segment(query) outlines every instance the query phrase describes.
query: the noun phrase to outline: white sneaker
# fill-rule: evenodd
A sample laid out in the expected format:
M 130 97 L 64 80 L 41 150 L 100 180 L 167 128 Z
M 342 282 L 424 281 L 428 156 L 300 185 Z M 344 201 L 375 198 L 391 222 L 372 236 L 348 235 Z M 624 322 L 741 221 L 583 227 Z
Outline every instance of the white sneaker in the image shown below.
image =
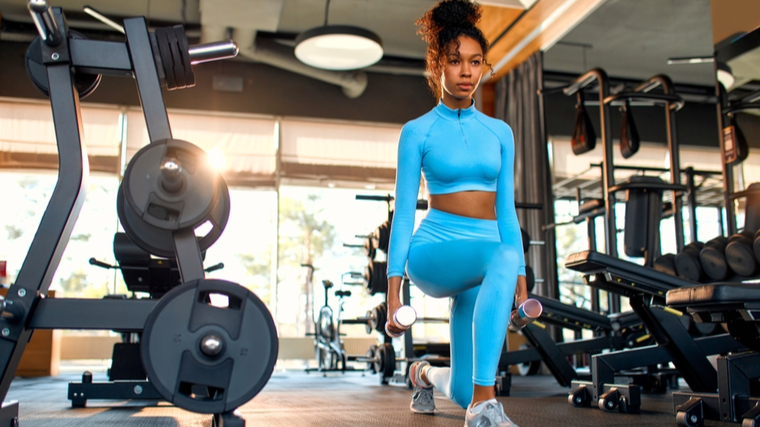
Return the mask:
M 468 407 L 464 427 L 519 427 L 507 417 L 503 410 L 502 404 L 493 399 L 479 404 L 474 408 Z M 473 409 L 478 412 L 473 414 Z

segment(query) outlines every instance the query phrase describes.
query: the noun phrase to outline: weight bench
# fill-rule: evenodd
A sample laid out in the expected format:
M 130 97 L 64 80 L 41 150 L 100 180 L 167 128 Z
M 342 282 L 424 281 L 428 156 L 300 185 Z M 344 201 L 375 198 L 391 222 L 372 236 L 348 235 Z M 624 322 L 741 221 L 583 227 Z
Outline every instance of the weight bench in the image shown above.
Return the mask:
M 567 400 L 575 406 L 589 406 L 593 400 L 604 411 L 638 412 L 640 405 L 640 386 L 633 384 L 615 384 L 615 373 L 639 367 L 655 367 L 661 364 L 672 362 L 692 390 L 696 392 L 713 391 L 717 389 L 717 373 L 705 356 L 743 350 L 744 346 L 727 334 L 696 338 L 691 336 L 678 318 L 683 314 L 664 305 L 667 292 L 675 289 L 691 287 L 694 283 L 630 262 L 592 251 L 585 251 L 571 255 L 566 262 L 566 267 L 583 273 L 585 284 L 629 297 L 631 306 L 657 344 L 643 347 L 593 356 L 591 362 L 591 381 L 574 381 Z
M 607 316 L 560 302 L 543 296 L 531 295 L 529 296 L 542 302 L 543 310 L 538 323 L 530 323 L 521 331 L 532 347 L 509 351 L 505 347 L 499 362 L 499 372 L 506 371 L 511 365 L 515 365 L 527 374 L 535 373 L 541 362 L 545 364 L 560 385 L 568 388 L 574 380 L 591 378 L 579 374 L 568 358 L 580 354 L 598 354 L 605 350 L 613 350 L 635 346 L 638 338 L 646 333 L 638 316 L 633 312 L 619 313 Z M 559 343 L 555 342 L 545 328 L 544 323 L 576 331 L 591 330 L 601 335 L 596 337 Z M 500 384 L 500 395 L 509 395 L 510 382 L 502 380 Z
M 719 356 L 717 360 L 718 372 L 716 389 L 690 393 L 686 392 L 673 392 L 673 404 L 679 426 L 693 427 L 702 426 L 705 419 L 727 422 L 741 423 L 745 427 L 760 427 L 760 389 L 758 382 L 760 378 L 760 333 L 758 329 L 760 322 L 760 283 L 734 283 L 719 283 L 672 290 L 667 293 L 667 302 L 668 306 L 687 311 L 697 322 L 725 324 L 731 336 L 748 348 L 745 352 Z

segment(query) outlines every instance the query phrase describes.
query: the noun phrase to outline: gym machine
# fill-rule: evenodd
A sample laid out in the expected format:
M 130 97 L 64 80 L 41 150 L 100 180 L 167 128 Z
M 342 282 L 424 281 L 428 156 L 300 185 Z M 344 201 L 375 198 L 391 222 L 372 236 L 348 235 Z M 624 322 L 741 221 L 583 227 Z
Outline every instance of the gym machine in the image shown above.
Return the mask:
M 667 295 L 667 306 L 687 311 L 698 322 L 726 324 L 729 333 L 738 341 L 745 345 L 748 350 L 719 356 L 717 360 L 717 386 L 712 389 L 673 393 L 673 405 L 678 425 L 684 427 L 699 427 L 704 425 L 704 420 L 715 420 L 725 422 L 741 423 L 743 427 L 760 427 L 760 394 L 757 388 L 757 383 L 760 378 L 760 351 L 759 328 L 760 286 L 756 283 L 715 283 L 707 285 L 669 291 Z
M 630 262 L 592 251 L 584 251 L 567 257 L 566 267 L 583 273 L 586 284 L 629 297 L 631 306 L 657 344 L 594 356 L 591 362 L 591 381 L 573 381 L 571 391 L 568 396 L 569 403 L 579 407 L 593 404 L 608 412 L 639 412 L 641 386 L 634 384 L 615 384 L 615 374 L 624 370 L 641 367 L 655 367 L 661 364 L 672 362 L 691 389 L 695 391 L 709 391 L 717 388 L 716 372 L 705 356 L 743 350 L 745 347 L 726 334 L 695 338 L 691 336 L 680 320 L 683 313 L 665 306 L 665 295 L 672 289 L 692 287 L 694 283 Z
M 757 283 L 718 282 L 712 284 L 670 291 L 667 295 L 667 305 L 686 311 L 700 324 L 724 324 L 730 334 L 747 347 L 748 351 L 721 356 L 717 358 L 718 375 L 716 389 L 691 392 L 676 392 L 672 395 L 677 424 L 684 427 L 701 427 L 706 419 L 740 424 L 745 427 L 760 427 L 760 390 L 757 383 L 760 378 L 760 331 L 759 327 L 760 287 Z M 728 233 L 733 241 L 726 245 L 726 260 L 739 264 L 731 267 L 737 274 L 755 272 L 760 258 L 760 220 L 757 211 L 760 198 L 760 185 L 756 183 L 749 185 L 742 191 L 736 191 L 734 179 L 734 167 L 747 159 L 748 145 L 736 123 L 736 113 L 760 110 L 760 91 L 738 87 L 728 93 L 719 81 L 715 86 L 719 101 L 717 106 L 721 137 L 720 142 Z M 719 43 L 715 53 L 716 72 L 719 66 L 737 64 L 749 57 L 755 57 L 760 49 L 760 30 L 756 29 L 738 38 L 732 39 L 729 44 Z M 745 212 L 744 237 L 737 233 L 737 227 L 734 202 L 740 198 L 745 198 Z M 733 254 L 727 248 L 734 244 Z
M 505 373 L 510 366 L 516 365 L 521 375 L 532 375 L 537 373 L 541 363 L 545 364 L 560 386 L 569 387 L 574 380 L 590 380 L 590 375 L 580 374 L 571 361 L 575 356 L 597 354 L 607 350 L 617 350 L 639 346 L 648 339 L 640 319 L 634 312 L 616 313 L 606 316 L 545 297 L 530 294 L 529 298 L 533 298 L 539 301 L 543 307 L 543 311 L 538 321 L 528 325 L 521 331 L 531 346 L 522 346 L 517 350 L 507 351 L 505 346 L 499 362 L 498 372 Z M 592 338 L 556 343 L 546 329 L 547 324 L 575 331 L 592 330 L 596 336 Z M 636 381 L 647 389 L 654 389 L 667 382 L 661 378 L 648 375 L 638 375 Z M 510 377 L 503 374 L 497 377 L 497 393 L 508 397 L 511 385 Z
M 5 398 L 27 342 L 35 329 L 100 329 L 142 333 L 140 356 L 150 382 L 164 399 L 183 409 L 213 415 L 212 424 L 218 427 L 245 426 L 245 420 L 234 410 L 254 397 L 267 383 L 273 371 L 278 348 L 275 325 L 265 305 L 254 294 L 236 283 L 204 278 L 201 253 L 214 243 L 225 227 L 229 213 L 229 193 L 223 178 L 211 168 L 203 151 L 192 143 L 173 139 L 161 90 L 162 82 L 169 90 L 193 86 L 192 63 L 234 56 L 238 47 L 232 42 L 190 47 L 182 27 L 160 28 L 151 34 L 143 17 L 124 19 L 125 43 L 90 40 L 68 28 L 62 9 L 49 7 L 45 0 L 31 0 L 28 5 L 40 35 L 29 47 L 26 58 L 28 74 L 37 87 L 50 98 L 59 157 L 58 181 L 15 283 L 9 288 L 0 319 L 0 396 Z M 127 168 L 119 190 L 116 209 L 126 233 L 135 244 L 153 255 L 175 259 L 182 282 L 159 299 L 46 299 L 47 291 L 84 201 L 88 175 L 87 158 L 83 145 L 79 99 L 95 90 L 102 74 L 135 77 L 151 143 L 137 152 Z M 0 427 L 18 424 L 18 402 L 4 402 L 0 411 Z M 207 235 L 196 238 L 195 229 L 208 221 L 213 227 Z
M 147 379 L 147 375 L 140 356 L 141 346 L 141 334 L 137 332 L 114 331 L 122 335 L 122 342 L 114 344 L 107 382 L 94 382 L 92 372 L 86 371 L 82 374 L 82 382 L 70 382 L 68 388 L 68 397 L 72 402 L 72 407 L 85 407 L 88 399 L 95 400 L 105 399 L 112 400 L 162 400 L 163 398 Z M 93 258 L 89 260 L 89 264 L 103 268 L 120 270 L 128 291 L 132 292 L 132 299 L 136 298 L 136 293 L 145 293 L 149 299 L 158 299 L 175 287 L 182 283 L 176 259 L 157 258 L 153 257 L 130 240 L 126 233 L 118 232 L 114 236 L 113 248 L 117 266 L 111 265 Z M 206 273 L 222 269 L 225 264 L 219 263 L 204 269 Z M 128 299 L 127 295 L 106 295 L 105 299 Z
M 362 324 L 369 325 L 370 321 L 369 317 L 354 319 L 342 319 L 344 299 L 352 295 L 351 290 L 336 289 L 334 294 L 339 300 L 337 317 L 329 303 L 329 292 L 335 285 L 329 280 L 322 280 L 324 291 L 325 304 L 320 309 L 318 317 L 312 313 L 315 326 L 314 333 L 306 334 L 314 336 L 315 354 L 317 362 L 317 367 L 304 369 L 307 373 L 315 371 L 324 373 L 328 372 L 365 371 L 365 369 L 357 369 L 348 366 L 348 361 L 358 361 L 362 356 L 347 355 L 343 345 L 341 329 L 341 324 Z M 313 281 L 314 266 L 308 264 L 301 265 L 309 269 L 309 283 Z M 359 282 L 350 282 L 358 286 L 364 284 Z M 358 273 L 346 273 L 350 275 L 358 275 Z M 367 325 L 367 333 L 372 332 Z M 342 285 L 348 283 L 342 282 Z

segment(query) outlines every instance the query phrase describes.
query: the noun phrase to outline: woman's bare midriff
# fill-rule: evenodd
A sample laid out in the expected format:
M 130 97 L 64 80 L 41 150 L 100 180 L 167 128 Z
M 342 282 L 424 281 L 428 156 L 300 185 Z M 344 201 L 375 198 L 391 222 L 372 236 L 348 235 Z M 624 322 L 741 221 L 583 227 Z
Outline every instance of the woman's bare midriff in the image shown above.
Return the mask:
M 473 218 L 492 220 L 496 219 L 494 206 L 495 206 L 496 192 L 474 191 L 465 191 L 456 193 L 433 195 L 429 195 L 429 204 L 430 208 L 449 213 L 461 216 Z

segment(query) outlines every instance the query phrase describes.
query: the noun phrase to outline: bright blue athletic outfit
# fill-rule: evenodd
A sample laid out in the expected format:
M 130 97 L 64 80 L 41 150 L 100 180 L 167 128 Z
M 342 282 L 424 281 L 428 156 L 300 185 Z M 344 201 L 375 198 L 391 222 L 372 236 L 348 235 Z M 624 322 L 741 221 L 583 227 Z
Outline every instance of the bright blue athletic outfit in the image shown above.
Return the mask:
M 473 107 L 453 110 L 440 102 L 434 109 L 404 126 L 399 140 L 395 211 L 392 225 L 388 262 L 388 277 L 403 276 L 405 269 L 413 283 L 429 296 L 451 298 L 451 368 L 431 368 L 426 376 L 433 385 L 465 409 L 472 399 L 472 384 L 489 387 L 493 384 L 513 302 L 517 276 L 525 274 L 525 270 L 520 229 L 514 206 L 514 143 L 512 131 L 505 122 L 488 117 Z M 445 194 L 472 190 L 496 192 L 496 221 L 465 217 L 431 209 L 412 237 L 421 174 L 423 171 L 430 195 Z

